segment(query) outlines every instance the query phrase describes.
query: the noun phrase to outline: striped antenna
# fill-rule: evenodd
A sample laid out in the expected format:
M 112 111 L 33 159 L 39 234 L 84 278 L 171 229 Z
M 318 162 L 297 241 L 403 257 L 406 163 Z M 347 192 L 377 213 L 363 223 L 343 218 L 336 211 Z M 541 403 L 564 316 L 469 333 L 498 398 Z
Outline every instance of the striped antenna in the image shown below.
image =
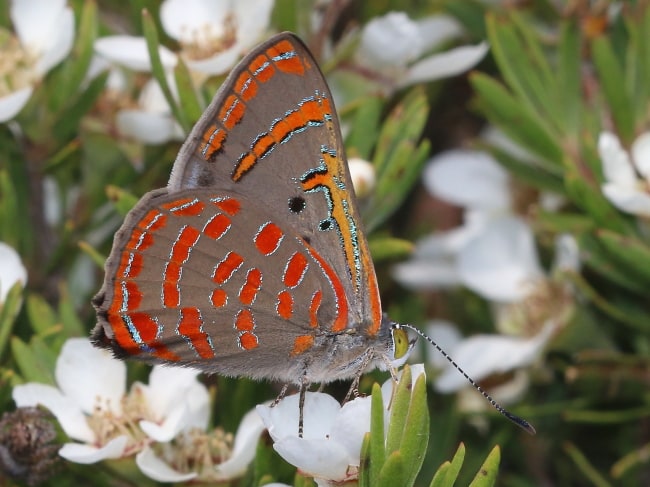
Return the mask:
M 498 403 L 483 389 L 452 359 L 450 355 L 446 352 L 431 338 L 417 328 L 411 325 L 394 323 L 393 325 L 394 329 L 405 328 L 413 331 L 426 340 L 457 370 L 461 373 L 470 384 L 500 413 L 508 419 L 532 435 L 536 434 L 535 428 L 525 420 L 509 412 Z

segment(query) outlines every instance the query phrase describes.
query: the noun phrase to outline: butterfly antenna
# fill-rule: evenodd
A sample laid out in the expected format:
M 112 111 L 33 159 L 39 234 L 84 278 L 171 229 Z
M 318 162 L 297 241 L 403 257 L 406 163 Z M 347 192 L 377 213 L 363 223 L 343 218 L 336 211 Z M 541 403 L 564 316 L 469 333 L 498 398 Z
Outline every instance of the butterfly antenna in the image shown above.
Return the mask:
M 462 374 L 469 383 L 500 413 L 508 419 L 532 435 L 536 434 L 535 428 L 525 420 L 513 414 L 504 408 L 498 403 L 481 387 L 454 361 L 448 353 L 444 350 L 430 337 L 416 327 L 406 324 L 401 324 L 395 323 L 394 328 L 405 328 L 410 329 L 429 342 L 455 369 Z

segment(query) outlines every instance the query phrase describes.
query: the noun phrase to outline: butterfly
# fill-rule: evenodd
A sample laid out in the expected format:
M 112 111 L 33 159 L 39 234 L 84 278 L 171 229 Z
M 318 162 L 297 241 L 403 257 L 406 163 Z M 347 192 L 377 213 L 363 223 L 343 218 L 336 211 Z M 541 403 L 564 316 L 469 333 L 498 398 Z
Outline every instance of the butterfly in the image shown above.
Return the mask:
M 280 33 L 252 50 L 231 72 L 179 151 L 167 186 L 145 194 L 126 217 L 116 235 L 106 264 L 104 284 L 92 301 L 98 318 L 91 339 L 96 346 L 111 350 L 117 358 L 132 358 L 152 364 L 177 364 L 227 376 L 284 382 L 283 395 L 291 384 L 300 391 L 299 433 L 301 433 L 305 392 L 311 384 L 353 379 L 349 395 L 356 391 L 361 374 L 375 367 L 393 372 L 406 361 L 418 335 L 425 338 L 457 367 L 445 352 L 417 328 L 393 322 L 383 314 L 375 272 L 361 224 L 332 95 L 317 64 L 307 47 L 292 33 Z M 501 412 L 526 430 L 533 427 L 500 407 L 465 374 L 469 381 Z

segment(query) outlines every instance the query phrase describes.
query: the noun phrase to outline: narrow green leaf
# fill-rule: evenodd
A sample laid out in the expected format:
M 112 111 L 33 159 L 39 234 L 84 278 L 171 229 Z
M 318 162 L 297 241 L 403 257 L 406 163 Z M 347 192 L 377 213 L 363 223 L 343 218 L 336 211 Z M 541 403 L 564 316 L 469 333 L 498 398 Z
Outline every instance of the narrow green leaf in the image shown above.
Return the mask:
M 37 382 L 55 385 L 54 373 L 55 359 L 44 344 L 36 337 L 32 337 L 30 344 L 28 345 L 17 337 L 11 338 L 11 345 L 12 355 L 17 365 L 17 368 L 24 380 L 28 382 Z M 35 346 L 38 342 L 40 344 Z
M 368 468 L 368 477 L 370 486 L 376 485 L 387 455 L 385 445 L 384 420 L 384 408 L 380 385 L 374 383 L 371 396 L 371 423 L 370 440 Z
M 26 306 L 27 314 L 31 325 L 34 331 L 37 335 L 46 334 L 51 331 L 52 328 L 61 324 L 55 312 L 45 300 L 45 299 L 38 295 L 32 294 L 27 297 Z
M 346 138 L 346 145 L 348 157 L 359 157 L 366 160 L 370 160 L 373 147 L 375 146 L 378 137 L 380 124 L 380 119 L 384 106 L 384 100 L 377 96 L 366 98 L 356 111 L 350 132 Z
M 396 260 L 408 257 L 414 251 L 414 246 L 413 241 L 396 238 L 382 236 L 369 239 L 369 248 L 375 264 L 389 260 Z
M 461 442 L 451 461 L 444 462 L 435 474 L 430 486 L 431 487 L 444 487 L 453 486 L 457 479 L 463 464 L 465 456 L 465 448 L 464 443 Z
M 195 88 L 190 71 L 182 58 L 179 58 L 178 63 L 174 70 L 174 74 L 176 82 L 179 98 L 179 102 L 183 109 L 189 121 L 196 122 L 202 115 L 204 107 Z
M 380 472 L 376 485 L 378 487 L 393 487 L 397 486 L 404 487 L 411 487 L 406 481 L 406 467 L 403 462 L 402 456 L 399 451 L 393 451 L 387 458 Z
M 389 454 L 400 449 L 408 416 L 411 392 L 411 374 L 410 367 L 404 366 L 400 379 L 394 390 L 390 405 L 391 410 L 389 426 L 386 437 L 386 452 Z
M 114 205 L 120 215 L 125 216 L 135 205 L 138 201 L 138 198 L 134 195 L 116 186 L 110 185 L 106 187 L 106 193 L 108 198 Z
M 424 374 L 418 377 L 411 393 L 408 416 L 399 450 L 402 456 L 402 460 L 406 470 L 406 481 L 405 485 L 413 485 L 422 467 L 427 449 L 429 438 L 430 425 L 426 391 L 426 378 Z
M 91 258 L 100 269 L 103 269 L 106 260 L 106 256 L 100 253 L 93 247 L 88 243 L 84 241 L 79 241 L 78 245 L 82 251 L 91 257 Z
M 16 317 L 21 309 L 23 300 L 23 286 L 20 282 L 16 282 L 8 292 L 3 303 L 0 303 L 0 359 L 3 358 L 5 349 L 7 345 L 13 329 Z
M 618 264 L 623 272 L 634 276 L 650 285 L 650 248 L 643 242 L 633 237 L 619 234 L 609 231 L 603 229 L 597 232 L 596 237 L 603 246 L 614 263 Z
M 67 337 L 82 336 L 86 336 L 86 328 L 79 318 L 77 311 L 75 309 L 66 286 L 61 286 L 60 292 L 61 298 L 59 302 L 58 313 L 60 317 L 60 321 L 63 327 L 63 336 Z
M 142 22 L 144 37 L 145 37 L 152 68 L 152 73 L 154 77 L 159 84 L 167 102 L 174 116 L 185 132 L 189 133 L 191 125 L 185 113 L 176 101 L 169 85 L 164 67 L 163 67 L 158 48 L 160 44 L 157 29 L 155 23 L 147 9 L 142 10 Z
M 576 205 L 577 205 L 593 218 L 597 225 L 601 226 L 608 229 L 618 231 L 624 231 L 630 227 L 620 214 L 603 195 L 600 188 L 594 187 L 594 183 L 587 180 L 575 171 L 571 170 L 565 174 L 565 185 L 568 195 Z
M 583 475 L 590 485 L 597 487 L 611 487 L 612 485 L 598 470 L 589 460 L 586 455 L 577 448 L 573 443 L 567 442 L 564 446 L 564 451 L 574 463 L 574 464 Z
M 500 448 L 496 445 L 490 453 L 484 462 L 471 483 L 470 482 L 470 487 L 492 487 L 496 482 L 500 460 Z
M 618 61 L 619 57 L 615 52 L 608 38 L 602 36 L 595 39 L 592 45 L 593 59 L 596 68 L 603 92 L 613 116 L 616 127 L 616 131 L 625 145 L 630 145 L 635 135 L 634 102 L 628 93 L 622 68 Z
M 580 112 L 582 107 L 581 76 L 582 63 L 581 54 L 581 41 L 580 30 L 574 21 L 561 24 L 561 35 L 558 50 L 557 88 L 556 92 L 559 98 L 557 108 L 562 128 L 566 135 L 577 136 L 580 130 Z
M 563 152 L 557 140 L 549 133 L 541 119 L 536 115 L 532 113 L 521 103 L 516 99 L 497 81 L 481 73 L 475 72 L 470 75 L 470 81 L 478 96 L 477 104 L 486 117 L 517 143 L 541 157 L 550 164 L 560 165 L 563 159 Z

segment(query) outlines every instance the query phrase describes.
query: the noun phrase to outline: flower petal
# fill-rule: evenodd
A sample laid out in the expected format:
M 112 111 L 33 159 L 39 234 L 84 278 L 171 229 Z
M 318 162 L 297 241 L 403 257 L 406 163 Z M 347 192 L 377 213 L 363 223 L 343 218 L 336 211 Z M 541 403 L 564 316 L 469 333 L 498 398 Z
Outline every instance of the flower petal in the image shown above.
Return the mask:
M 147 447 L 145 448 L 136 455 L 136 463 L 141 471 L 150 478 L 159 482 L 164 482 L 175 483 L 188 481 L 198 476 L 197 472 L 183 473 L 179 472 L 173 469 L 161 459 L 156 456 L 152 449 Z
M 164 29 L 168 35 L 184 44 L 197 44 L 202 45 L 211 43 L 213 39 L 223 36 L 226 20 L 232 9 L 232 0 L 216 2 L 208 0 L 164 0 L 160 8 L 160 19 Z M 249 16 L 254 11 L 250 9 Z
M 425 186 L 431 194 L 446 201 L 459 206 L 485 210 L 501 211 L 510 208 L 510 195 L 508 174 L 490 155 L 484 152 L 468 150 L 451 150 L 442 153 L 433 158 L 427 165 L 424 171 L 423 180 Z
M 237 45 L 239 53 L 247 51 L 258 42 L 262 36 L 269 27 L 270 19 L 274 4 L 274 0 L 237 0 L 232 7 L 235 15 L 237 26 Z M 255 11 L 255 15 L 250 14 Z
M 647 181 L 650 181 L 650 132 L 644 132 L 635 140 L 631 148 L 632 159 L 637 170 Z
M 0 306 L 5 302 L 8 291 L 17 283 L 21 283 L 23 288 L 27 281 L 27 271 L 22 262 L 19 255 L 14 248 L 4 242 L 0 242 Z
M 182 131 L 173 118 L 169 115 L 149 112 L 141 110 L 122 110 L 116 116 L 116 124 L 120 133 L 146 144 L 157 145 L 165 143 L 174 140 L 180 140 L 184 137 Z
M 383 16 L 374 18 L 363 28 L 357 57 L 359 61 L 376 69 L 389 68 L 402 68 L 422 54 L 423 47 L 418 25 L 403 12 L 390 12 Z
M 27 383 L 29 384 L 18 385 L 13 388 L 12 395 L 15 402 L 18 407 L 24 407 L 41 405 L 48 409 L 55 417 L 68 437 L 73 439 L 90 443 L 94 442 L 96 438 L 95 433 L 91 430 L 86 421 L 86 417 L 81 410 L 79 406 L 72 398 L 64 396 L 59 390 L 52 386 L 36 383 Z
M 285 438 L 274 443 L 273 447 L 285 460 L 309 475 L 335 481 L 342 481 L 346 479 L 348 468 L 355 459 L 350 457 L 344 447 L 339 443 L 332 440 L 299 438 L 296 436 Z
M 494 373 L 503 373 L 513 369 L 530 365 L 539 355 L 551 337 L 555 329 L 555 324 L 549 321 L 537 335 L 531 338 L 524 338 L 499 335 L 476 335 L 462 341 L 458 346 L 453 348 L 450 353 L 454 360 L 469 376 L 478 381 Z M 445 393 L 452 392 L 467 386 L 469 382 L 456 369 L 449 365 L 435 381 L 435 388 L 439 391 Z
M 446 15 L 435 15 L 421 19 L 415 21 L 418 29 L 420 38 L 422 39 L 423 51 L 426 51 L 452 39 L 459 37 L 463 34 L 463 29 L 459 22 L 453 17 Z
M 305 397 L 304 412 L 304 438 L 313 438 L 320 439 L 325 438 L 329 435 L 331 427 L 337 416 L 341 406 L 335 399 L 327 394 L 314 392 L 308 392 Z M 257 410 L 274 441 L 287 437 L 298 437 L 299 411 L 299 394 L 294 394 L 286 397 L 275 406 L 258 405 Z
M 121 403 L 126 387 L 126 366 L 123 362 L 112 357 L 109 351 L 97 349 L 85 338 L 73 338 L 66 341 L 57 360 L 55 375 L 58 385 L 64 394 L 74 400 L 85 413 L 91 414 L 97 406 L 108 409 L 118 415 L 121 411 Z
M 369 397 L 359 397 L 344 404 L 341 409 L 332 427 L 329 439 L 342 445 L 347 451 L 349 458 L 349 465 L 359 466 L 361 449 L 362 444 L 365 434 L 370 431 L 370 418 L 371 398 Z
M 236 433 L 231 457 L 227 460 L 216 467 L 218 479 L 223 480 L 231 479 L 241 476 L 246 470 L 248 466 L 255 456 L 257 443 L 261 435 L 266 427 L 256 409 L 248 412 L 243 418 L 238 428 Z
M 147 48 L 145 39 L 142 37 L 120 35 L 118 36 L 108 36 L 96 40 L 94 44 L 94 48 L 97 53 L 108 60 L 138 72 L 151 72 L 151 63 Z M 177 56 L 167 48 L 161 45 L 159 48 L 159 53 L 163 67 L 168 70 L 173 69 L 177 63 Z
M 635 186 L 637 180 L 632 163 L 627 152 L 623 149 L 617 136 L 609 132 L 602 132 L 599 137 L 598 144 L 598 150 L 603 166 L 603 170 L 604 176 L 607 182 L 622 186 L 629 187 Z
M 29 87 L 23 88 L 0 98 L 0 123 L 6 122 L 14 118 L 22 109 L 27 103 L 33 92 L 33 87 Z
M 472 46 L 462 46 L 439 54 L 435 54 L 415 63 L 408 69 L 406 77 L 400 82 L 399 86 L 403 87 L 418 83 L 428 82 L 458 75 L 467 71 L 483 59 L 489 49 L 489 45 L 485 42 Z
M 539 261 L 534 236 L 530 227 L 518 217 L 503 217 L 494 220 L 482 233 L 471 241 L 463 248 L 458 257 L 458 267 L 462 282 L 469 288 L 487 299 L 503 302 L 517 301 L 525 297 L 530 290 L 529 286 L 543 275 Z
M 604 183 L 601 188 L 605 197 L 615 206 L 620 210 L 631 214 L 643 216 L 650 216 L 650 194 L 633 187 L 623 186 L 612 183 Z
M 59 451 L 59 455 L 64 458 L 72 462 L 83 464 L 89 464 L 96 463 L 103 460 L 120 458 L 124 453 L 128 440 L 127 436 L 119 436 L 109 441 L 107 444 L 100 448 L 84 444 L 74 443 L 66 443 Z

